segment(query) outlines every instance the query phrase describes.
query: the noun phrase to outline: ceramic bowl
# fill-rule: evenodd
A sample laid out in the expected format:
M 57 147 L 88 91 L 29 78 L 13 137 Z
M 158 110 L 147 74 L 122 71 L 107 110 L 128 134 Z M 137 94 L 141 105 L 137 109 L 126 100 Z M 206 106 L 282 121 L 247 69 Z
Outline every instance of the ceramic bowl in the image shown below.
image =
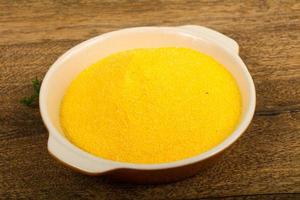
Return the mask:
M 40 92 L 40 109 L 43 120 L 49 132 L 48 147 L 49 153 L 66 165 L 85 173 L 93 175 L 108 175 L 113 178 L 125 181 L 141 183 L 161 183 L 179 180 L 192 175 L 216 161 L 218 156 L 241 136 L 251 122 L 255 109 L 256 100 L 254 83 L 245 65 L 239 56 L 239 46 L 234 40 L 220 33 L 206 27 L 191 25 L 171 27 L 140 27 L 124 29 L 112 32 L 106 33 L 83 42 L 70 49 L 59 58 L 51 67 L 47 73 L 43 81 Z M 242 97 L 242 114 L 240 122 L 234 132 L 225 140 L 220 144 L 206 152 L 200 154 L 196 156 L 173 162 L 157 164 L 137 164 L 113 161 L 101 158 L 88 153 L 74 145 L 65 137 L 60 125 L 60 104 L 64 94 L 73 79 L 86 68 L 100 59 L 117 52 L 130 49 L 141 48 L 170 47 L 188 47 L 202 52 L 211 56 L 226 67 L 231 73 L 237 81 Z

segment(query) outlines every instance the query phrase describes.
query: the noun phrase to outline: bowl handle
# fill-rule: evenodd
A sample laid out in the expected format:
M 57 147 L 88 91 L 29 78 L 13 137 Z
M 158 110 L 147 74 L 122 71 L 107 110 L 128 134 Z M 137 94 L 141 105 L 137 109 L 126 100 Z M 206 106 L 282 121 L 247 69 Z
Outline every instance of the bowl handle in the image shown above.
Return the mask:
M 93 175 L 103 174 L 107 172 L 111 171 L 116 168 L 109 163 L 105 163 L 109 161 L 107 161 L 103 160 L 103 161 L 90 155 L 83 155 L 86 154 L 86 153 L 79 149 L 72 149 L 68 144 L 64 144 L 51 134 L 49 134 L 48 143 L 48 150 L 51 155 L 67 166 L 84 173 L 86 174 Z
M 223 46 L 223 47 L 236 54 L 239 54 L 239 46 L 237 42 L 225 35 L 221 33 L 206 27 L 195 25 L 186 25 L 177 27 L 187 32 L 196 36 L 200 35 L 203 36 L 203 35 L 208 37 L 213 40 L 218 44 Z

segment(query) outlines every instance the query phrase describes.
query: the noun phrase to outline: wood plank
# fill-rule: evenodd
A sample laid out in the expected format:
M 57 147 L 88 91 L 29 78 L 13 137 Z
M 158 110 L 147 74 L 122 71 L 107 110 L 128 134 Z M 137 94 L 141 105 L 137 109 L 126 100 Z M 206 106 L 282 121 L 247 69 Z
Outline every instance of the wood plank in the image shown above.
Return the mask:
M 34 126 L 29 122 L 15 132 L 24 136 L 0 140 L 0 156 L 2 161 L 0 167 L 1 178 L 0 182 L 2 194 L 8 197 L 15 195 L 27 198 L 34 194 L 43 197 L 54 197 L 52 191 L 57 195 L 64 195 L 70 198 L 74 195 L 93 197 L 100 195 L 104 198 L 122 197 L 127 198 L 144 198 L 148 197 L 159 198 L 178 198 L 182 199 L 239 195 L 283 193 L 300 193 L 300 148 L 299 144 L 300 138 L 300 123 L 300 112 L 286 113 L 270 116 L 256 116 L 248 130 L 226 155 L 213 167 L 189 179 L 172 184 L 165 185 L 143 186 L 124 184 L 116 184 L 102 177 L 90 177 L 76 173 L 64 167 L 49 156 L 46 149 L 47 132 L 41 127 L 36 130 L 29 130 Z M 24 131 L 33 132 L 27 136 Z
M 6 44 L 30 42 L 42 42 L 46 40 L 80 40 L 102 33 L 120 28 L 137 26 L 156 25 L 201 24 L 205 26 L 212 27 L 231 36 L 239 33 L 253 37 L 257 34 L 262 34 L 268 32 L 270 36 L 275 35 L 281 32 L 297 32 L 300 26 L 298 22 L 300 6 L 298 0 L 277 2 L 275 1 L 252 1 L 242 2 L 237 0 L 225 2 L 221 0 L 213 1 L 137 1 L 135 2 L 128 0 L 126 1 L 102 1 L 95 3 L 80 1 L 75 1 L 72 3 L 65 3 L 58 1 L 31 1 L 23 2 L 6 1 L 0 5 L 1 14 L 0 25 L 0 34 L 2 37 L 0 44 Z
M 26 94 L 30 93 L 30 80 L 36 76 L 42 78 L 49 68 L 57 58 L 67 50 L 76 44 L 77 44 L 81 41 L 74 40 L 76 41 L 60 41 L 41 43 L 36 43 L 21 45 L 0 45 L 0 60 L 2 67 L 0 68 L 0 72 L 2 75 L 0 78 L 0 89 L 6 94 L 0 98 L 0 102 L 11 104 L 13 104 L 13 101 L 7 101 L 7 98 L 12 98 L 16 101 Z M 267 64 L 262 63 L 254 66 L 254 64 L 259 58 L 250 53 L 250 57 L 245 56 L 245 63 L 247 64 L 255 82 L 257 93 L 257 112 L 263 112 L 272 110 L 276 111 L 285 110 L 300 110 L 300 65 L 300 56 L 293 54 L 294 50 L 293 49 L 283 54 L 287 57 L 289 52 L 293 57 L 289 56 L 289 62 L 286 62 L 285 65 L 275 65 L 279 67 L 271 67 L 274 71 L 273 75 L 267 76 L 270 72 L 268 64 L 274 60 L 273 55 L 268 54 L 264 58 L 264 62 Z M 300 44 L 296 48 L 300 48 Z M 4 108 L 10 105 L 5 105 Z M 249 49 L 251 49 L 250 44 L 249 45 Z
M 201 198 L 201 200 L 216 200 L 220 199 L 225 200 L 258 200 L 256 199 L 265 200 L 283 200 L 281 199 L 288 200 L 297 200 L 300 198 L 300 194 L 259 194 L 257 195 L 252 195 L 236 196 L 228 197 L 210 198 Z

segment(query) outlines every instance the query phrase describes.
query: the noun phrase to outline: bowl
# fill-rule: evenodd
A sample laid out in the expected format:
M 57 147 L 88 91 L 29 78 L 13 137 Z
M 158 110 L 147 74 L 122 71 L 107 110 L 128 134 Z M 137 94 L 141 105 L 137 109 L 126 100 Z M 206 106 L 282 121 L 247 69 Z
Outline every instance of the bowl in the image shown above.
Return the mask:
M 44 79 L 41 87 L 39 104 L 42 118 L 49 132 L 48 146 L 48 150 L 50 154 L 63 163 L 81 172 L 92 175 L 107 175 L 115 179 L 129 182 L 142 183 L 161 183 L 175 181 L 191 176 L 215 162 L 220 155 L 243 134 L 251 121 L 255 110 L 256 99 L 254 83 L 245 65 L 239 56 L 239 46 L 234 40 L 216 31 L 202 26 L 189 25 L 174 27 L 143 27 L 129 28 L 111 32 L 92 38 L 77 45 L 66 52 L 51 66 Z M 137 48 L 143 48 L 170 47 L 188 47 L 202 52 L 213 57 L 227 68 L 235 78 L 240 89 L 242 100 L 242 112 L 241 119 L 234 132 L 225 140 L 217 146 L 207 151 L 196 156 L 174 162 L 155 164 L 139 164 L 120 162 L 100 158 L 88 153 L 74 145 L 65 137 L 60 125 L 60 104 L 66 90 L 74 78 L 87 67 L 94 63 L 100 59 L 117 52 Z

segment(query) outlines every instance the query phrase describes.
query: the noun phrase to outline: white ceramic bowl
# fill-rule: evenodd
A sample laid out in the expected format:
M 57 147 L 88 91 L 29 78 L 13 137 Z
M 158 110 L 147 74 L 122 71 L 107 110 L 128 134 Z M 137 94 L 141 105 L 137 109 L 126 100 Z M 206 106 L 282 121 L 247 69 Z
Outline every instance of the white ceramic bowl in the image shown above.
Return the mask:
M 176 27 L 141 27 L 124 29 L 104 34 L 85 41 L 74 47 L 62 55 L 51 67 L 47 73 L 43 81 L 40 92 L 40 107 L 42 118 L 49 132 L 48 149 L 51 154 L 59 160 L 68 165 L 83 172 L 90 174 L 103 174 L 109 172 L 114 175 L 130 181 L 143 182 L 163 182 L 177 180 L 195 173 L 201 169 L 208 161 L 228 147 L 239 138 L 246 129 L 250 122 L 254 113 L 256 100 L 254 83 L 245 65 L 239 56 L 239 49 L 238 45 L 235 41 L 220 33 L 201 26 L 189 25 Z M 129 49 L 140 48 L 167 47 L 169 46 L 186 47 L 200 51 L 213 57 L 227 68 L 235 78 L 239 86 L 242 98 L 242 115 L 240 123 L 232 134 L 227 139 L 217 146 L 208 151 L 187 159 L 181 160 L 174 162 L 158 164 L 136 164 L 112 161 L 97 157 L 86 152 L 74 145 L 66 139 L 60 125 L 60 104 L 64 94 L 73 79 L 83 70 L 100 59 L 113 53 Z

